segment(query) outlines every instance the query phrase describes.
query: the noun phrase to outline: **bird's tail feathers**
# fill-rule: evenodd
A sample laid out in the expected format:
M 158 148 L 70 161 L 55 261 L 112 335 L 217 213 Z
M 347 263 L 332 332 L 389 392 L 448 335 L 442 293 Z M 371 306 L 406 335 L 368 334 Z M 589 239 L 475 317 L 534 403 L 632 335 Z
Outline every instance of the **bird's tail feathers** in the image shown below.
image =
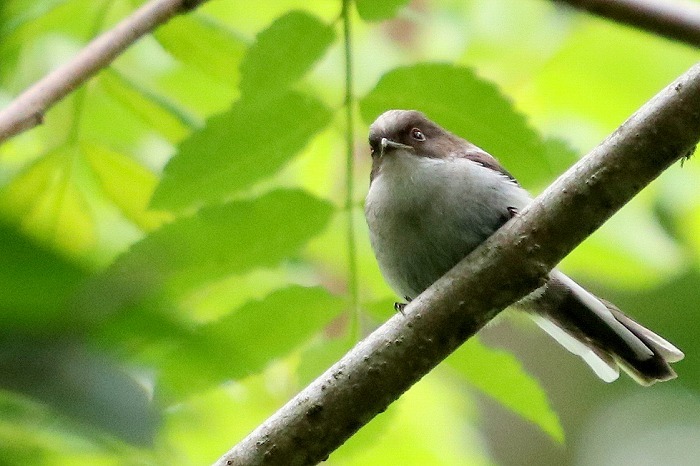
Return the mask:
M 618 378 L 620 368 L 630 375 L 634 380 L 643 385 L 650 385 L 658 381 L 663 381 L 675 378 L 676 374 L 669 364 L 681 360 L 684 355 L 679 349 L 658 335 L 634 321 L 612 304 L 594 296 L 561 272 L 556 270 L 552 272 L 550 281 L 543 290 L 523 302 L 536 323 L 567 349 L 582 358 L 603 381 L 610 382 Z

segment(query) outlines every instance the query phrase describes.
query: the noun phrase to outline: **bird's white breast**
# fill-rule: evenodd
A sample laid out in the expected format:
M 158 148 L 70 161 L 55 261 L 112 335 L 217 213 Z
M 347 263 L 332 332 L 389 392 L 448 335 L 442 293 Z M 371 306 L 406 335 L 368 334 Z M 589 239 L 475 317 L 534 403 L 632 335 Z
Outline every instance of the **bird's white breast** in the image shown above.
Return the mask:
M 393 289 L 403 297 L 413 298 L 441 276 L 490 235 L 502 224 L 510 206 L 521 210 L 530 200 L 528 193 L 501 174 L 465 158 L 438 159 L 418 156 L 408 151 L 398 151 L 385 156 L 379 171 L 373 179 L 366 199 L 365 212 L 370 232 L 370 237 L 382 274 Z

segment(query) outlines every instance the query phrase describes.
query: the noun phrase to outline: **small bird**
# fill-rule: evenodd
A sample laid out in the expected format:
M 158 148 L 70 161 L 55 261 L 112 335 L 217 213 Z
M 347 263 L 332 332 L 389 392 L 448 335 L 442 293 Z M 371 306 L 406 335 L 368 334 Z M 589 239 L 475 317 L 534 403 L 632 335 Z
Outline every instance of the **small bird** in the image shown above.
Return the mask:
M 471 143 L 443 129 L 420 112 L 412 110 L 389 110 L 378 117 L 370 127 L 369 137 L 372 159 L 370 182 L 365 208 L 371 244 L 383 276 L 393 290 L 409 302 L 443 275 L 531 201 L 531 197 L 493 156 Z M 618 378 L 620 367 L 640 384 L 647 385 L 676 378 L 676 374 L 669 364 L 681 360 L 685 355 L 669 342 L 631 319 L 612 304 L 593 295 L 560 271 L 555 269 L 549 273 L 548 282 L 515 304 L 515 308 L 527 312 L 536 323 L 567 349 L 582 358 L 603 381 L 610 382 Z

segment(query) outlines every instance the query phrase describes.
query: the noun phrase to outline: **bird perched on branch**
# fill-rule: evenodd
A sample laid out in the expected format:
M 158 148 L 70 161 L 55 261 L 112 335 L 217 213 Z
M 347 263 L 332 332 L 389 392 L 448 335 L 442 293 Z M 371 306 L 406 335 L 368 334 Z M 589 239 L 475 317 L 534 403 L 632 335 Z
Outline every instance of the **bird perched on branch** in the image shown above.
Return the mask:
M 370 127 L 369 140 L 373 162 L 365 208 L 371 243 L 384 278 L 396 293 L 410 301 L 443 275 L 531 201 L 531 197 L 494 157 L 473 144 L 445 130 L 416 110 L 391 110 L 381 114 Z M 612 304 L 593 295 L 557 269 L 550 272 L 547 283 L 516 303 L 515 307 L 528 313 L 536 323 L 567 349 L 583 358 L 599 377 L 607 382 L 616 380 L 620 367 L 642 385 L 675 378 L 676 374 L 669 364 L 681 360 L 684 354 L 669 342 L 631 319 Z

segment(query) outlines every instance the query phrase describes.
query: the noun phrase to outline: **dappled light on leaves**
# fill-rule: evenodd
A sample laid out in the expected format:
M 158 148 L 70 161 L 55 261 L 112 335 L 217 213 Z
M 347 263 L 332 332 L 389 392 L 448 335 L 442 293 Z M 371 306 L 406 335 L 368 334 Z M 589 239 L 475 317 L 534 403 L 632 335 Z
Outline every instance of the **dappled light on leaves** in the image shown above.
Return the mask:
M 366 141 L 367 124 L 390 108 L 418 109 L 443 126 L 494 154 L 533 194 L 545 187 L 654 94 L 697 60 L 697 49 L 537 0 L 489 0 L 424 2 L 355 0 L 342 16 L 340 2 L 291 0 L 251 5 L 212 1 L 179 15 L 140 40 L 36 119 L 43 124 L 0 144 L 0 461 L 4 464 L 204 464 L 212 462 L 395 313 L 393 303 L 398 300 L 381 281 L 361 216 L 371 161 Z M 660 394 L 635 397 L 631 384 L 600 385 L 534 336 L 515 343 L 509 333 L 493 338 L 512 353 L 471 340 L 328 458 L 330 465 L 600 464 L 630 452 L 698 451 L 692 441 L 700 423 L 692 416 L 654 414 L 695 409 L 689 401 L 700 389 L 697 326 L 700 208 L 696 159 L 669 170 L 561 264 L 563 269 L 684 348 L 688 357 L 677 365 L 679 377 Z M 86 43 L 144 5 L 146 1 L 6 0 L 0 3 L 0 111 L 33 82 L 70 60 Z M 354 76 L 344 76 L 343 24 L 350 19 Z M 347 84 L 351 84 L 355 147 L 345 147 L 347 122 L 344 102 Z M 348 247 L 347 222 L 354 221 L 356 253 Z M 356 311 L 349 297 L 352 277 L 358 277 Z M 354 186 L 354 198 L 345 199 L 348 185 Z

